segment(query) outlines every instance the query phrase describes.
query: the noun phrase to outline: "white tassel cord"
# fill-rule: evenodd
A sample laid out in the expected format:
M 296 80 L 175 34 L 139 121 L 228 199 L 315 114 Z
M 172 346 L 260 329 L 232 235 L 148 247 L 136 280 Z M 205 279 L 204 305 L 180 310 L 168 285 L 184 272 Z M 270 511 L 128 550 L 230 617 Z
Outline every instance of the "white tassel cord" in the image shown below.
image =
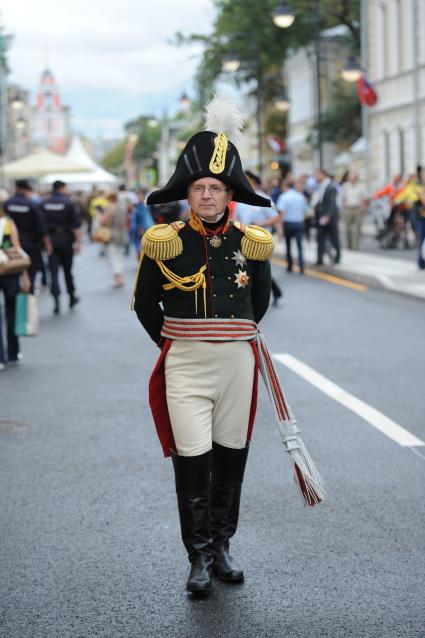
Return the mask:
M 260 365 L 260 371 L 275 412 L 283 443 L 290 457 L 294 470 L 294 478 L 299 490 L 302 502 L 310 506 L 314 506 L 324 500 L 326 496 L 323 480 L 318 471 L 302 440 L 297 422 L 291 408 L 284 398 L 282 388 L 276 371 L 268 351 L 267 345 L 263 335 L 258 332 L 257 343 Z
M 240 137 L 244 122 L 244 117 L 238 105 L 230 98 L 222 96 L 215 96 L 209 103 L 206 108 L 205 115 L 205 130 L 220 133 L 224 133 L 233 144 L 237 145 Z

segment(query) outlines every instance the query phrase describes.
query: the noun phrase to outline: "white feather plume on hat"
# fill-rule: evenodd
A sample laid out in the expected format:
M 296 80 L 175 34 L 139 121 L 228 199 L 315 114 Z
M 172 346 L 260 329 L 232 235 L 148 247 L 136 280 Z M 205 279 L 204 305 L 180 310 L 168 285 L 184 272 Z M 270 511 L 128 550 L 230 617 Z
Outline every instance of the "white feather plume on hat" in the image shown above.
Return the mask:
M 238 105 L 230 98 L 222 96 L 215 96 L 206 107 L 205 114 L 205 130 L 220 133 L 224 133 L 228 139 L 236 145 L 239 141 L 244 122 L 244 118 Z

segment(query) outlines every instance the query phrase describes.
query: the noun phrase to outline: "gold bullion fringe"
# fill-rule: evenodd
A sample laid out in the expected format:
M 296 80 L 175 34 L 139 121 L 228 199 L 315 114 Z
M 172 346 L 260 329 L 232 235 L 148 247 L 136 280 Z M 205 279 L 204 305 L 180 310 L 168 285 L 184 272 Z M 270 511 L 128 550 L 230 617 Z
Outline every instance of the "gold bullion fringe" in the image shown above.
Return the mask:
M 176 257 L 183 252 L 183 245 L 181 240 L 175 227 L 167 224 L 158 224 L 148 229 L 144 234 L 142 240 L 142 248 L 145 254 L 151 259 L 165 261 Z
M 156 261 L 159 260 L 164 261 L 175 258 L 183 252 L 183 244 L 181 238 L 177 235 L 173 238 L 162 241 L 156 241 L 146 237 L 146 232 L 142 240 L 142 247 L 145 254 L 150 258 Z
M 274 250 L 274 242 L 271 234 L 267 232 L 267 236 L 264 232 L 264 237 L 258 238 L 249 237 L 249 227 L 247 227 L 248 233 L 246 231 L 241 243 L 241 250 L 245 257 L 252 260 L 264 261 L 270 258 Z

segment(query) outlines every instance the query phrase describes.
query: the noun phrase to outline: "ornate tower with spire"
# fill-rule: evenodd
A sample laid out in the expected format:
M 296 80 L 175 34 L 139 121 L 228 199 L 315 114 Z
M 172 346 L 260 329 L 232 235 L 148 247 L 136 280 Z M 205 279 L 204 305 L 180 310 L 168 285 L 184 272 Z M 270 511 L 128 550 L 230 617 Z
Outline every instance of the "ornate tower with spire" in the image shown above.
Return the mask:
M 49 69 L 45 69 L 42 74 L 36 98 L 36 103 L 33 109 L 33 140 L 35 145 L 59 153 L 65 153 L 66 149 L 66 143 L 69 138 L 69 107 L 62 105 L 60 94 L 53 75 Z

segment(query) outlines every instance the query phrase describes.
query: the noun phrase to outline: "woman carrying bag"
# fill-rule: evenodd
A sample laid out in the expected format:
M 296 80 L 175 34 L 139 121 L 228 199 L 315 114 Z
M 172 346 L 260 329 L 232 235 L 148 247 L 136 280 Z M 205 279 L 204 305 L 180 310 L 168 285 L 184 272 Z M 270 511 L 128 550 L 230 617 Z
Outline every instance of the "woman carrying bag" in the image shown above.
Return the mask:
M 120 205 L 118 198 L 116 193 L 112 192 L 105 197 L 109 201 L 109 205 L 101 216 L 101 222 L 102 226 L 110 230 L 110 235 L 106 247 L 106 253 L 112 271 L 113 279 L 113 287 L 118 288 L 124 286 L 124 279 L 123 275 L 124 265 L 124 247 L 127 242 L 127 211 L 125 207 Z
M 30 288 L 30 281 L 27 269 L 20 273 L 10 273 L 4 272 L 0 267 L 0 289 L 3 293 L 4 301 L 4 311 L 6 322 L 7 348 L 7 357 L 2 336 L 2 314 L 0 311 L 0 371 L 5 368 L 7 363 L 12 365 L 18 363 L 20 356 L 19 343 L 18 338 L 15 334 L 15 324 L 16 302 L 17 296 L 21 288 L 25 292 L 29 292 Z M 11 249 L 15 249 L 21 252 L 21 248 L 18 231 L 13 221 L 0 210 L 0 251 L 7 251 Z

